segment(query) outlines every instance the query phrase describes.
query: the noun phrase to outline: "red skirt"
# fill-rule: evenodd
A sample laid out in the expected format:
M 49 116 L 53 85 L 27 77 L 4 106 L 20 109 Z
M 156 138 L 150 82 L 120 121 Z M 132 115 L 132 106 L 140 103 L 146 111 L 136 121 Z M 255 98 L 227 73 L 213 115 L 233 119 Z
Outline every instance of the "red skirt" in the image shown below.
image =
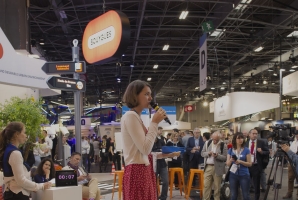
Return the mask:
M 149 157 L 150 165 L 148 166 L 143 165 L 145 164 L 133 164 L 126 166 L 125 167 L 124 175 L 123 180 L 123 200 L 156 200 L 157 198 L 157 194 L 156 179 L 155 174 L 153 170 L 152 156 L 150 154 Z

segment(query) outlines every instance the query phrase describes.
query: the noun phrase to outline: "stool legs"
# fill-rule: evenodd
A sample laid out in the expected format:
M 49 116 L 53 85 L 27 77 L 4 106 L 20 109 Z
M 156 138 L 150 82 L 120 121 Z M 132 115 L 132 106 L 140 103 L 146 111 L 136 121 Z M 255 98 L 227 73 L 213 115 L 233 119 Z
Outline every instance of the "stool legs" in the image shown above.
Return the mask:
M 118 187 L 119 185 L 118 194 L 119 200 L 121 200 L 122 186 L 123 188 L 122 184 L 123 186 L 123 174 L 122 174 L 118 176 Z
M 194 174 L 191 170 L 189 173 L 188 185 L 187 186 L 186 199 L 189 198 L 190 192 L 191 189 L 194 176 Z
M 112 192 L 112 200 L 113 200 L 114 195 L 114 191 L 115 187 L 116 179 L 117 174 L 114 174 L 114 180 Z

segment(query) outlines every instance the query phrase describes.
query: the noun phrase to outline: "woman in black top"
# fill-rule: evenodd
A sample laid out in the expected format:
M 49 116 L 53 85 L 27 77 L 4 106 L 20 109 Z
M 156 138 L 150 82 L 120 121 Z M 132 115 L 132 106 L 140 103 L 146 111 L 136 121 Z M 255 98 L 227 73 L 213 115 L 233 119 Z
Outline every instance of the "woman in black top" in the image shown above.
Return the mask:
M 34 177 L 34 181 L 37 183 L 44 183 L 49 181 L 54 178 L 55 178 L 55 170 L 53 160 L 49 158 L 44 158 L 46 159 L 43 159 L 37 168 L 36 173 Z
M 171 140 L 168 141 L 166 145 L 167 146 L 184 147 L 182 143 L 180 143 L 178 139 L 178 134 L 180 133 L 173 133 L 171 137 Z M 182 162 L 181 155 L 178 157 L 173 157 L 171 162 L 170 160 L 168 163 L 168 167 L 171 168 L 182 167 Z M 175 178 L 174 181 L 175 185 L 178 185 L 178 178 L 177 174 L 175 174 Z

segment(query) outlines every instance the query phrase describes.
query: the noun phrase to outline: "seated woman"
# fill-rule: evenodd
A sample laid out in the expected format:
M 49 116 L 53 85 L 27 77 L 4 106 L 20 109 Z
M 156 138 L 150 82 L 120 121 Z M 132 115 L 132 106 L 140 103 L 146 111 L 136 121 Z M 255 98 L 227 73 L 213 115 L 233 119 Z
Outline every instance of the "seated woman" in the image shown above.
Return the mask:
M 37 168 L 34 178 L 34 181 L 37 183 L 42 183 L 47 182 L 54 178 L 55 178 L 55 171 L 54 164 L 52 160 L 53 159 L 46 158 L 44 159 L 43 159 Z

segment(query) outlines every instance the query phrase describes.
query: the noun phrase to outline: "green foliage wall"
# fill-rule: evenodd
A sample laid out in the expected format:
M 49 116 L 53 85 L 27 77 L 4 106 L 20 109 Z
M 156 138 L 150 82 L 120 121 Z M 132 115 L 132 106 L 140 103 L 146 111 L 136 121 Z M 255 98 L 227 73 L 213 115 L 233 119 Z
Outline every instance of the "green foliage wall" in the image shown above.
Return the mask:
M 0 104 L 0 127 L 1 129 L 6 126 L 9 122 L 16 121 L 18 121 L 24 123 L 26 128 L 26 134 L 31 137 L 29 137 L 29 141 L 34 142 L 37 135 L 40 134 L 41 130 L 41 124 L 47 124 L 48 122 L 47 118 L 42 113 L 41 107 L 42 105 L 41 99 L 37 101 L 32 98 L 28 98 L 22 99 L 18 97 L 12 97 L 11 99 L 6 101 L 4 104 Z

